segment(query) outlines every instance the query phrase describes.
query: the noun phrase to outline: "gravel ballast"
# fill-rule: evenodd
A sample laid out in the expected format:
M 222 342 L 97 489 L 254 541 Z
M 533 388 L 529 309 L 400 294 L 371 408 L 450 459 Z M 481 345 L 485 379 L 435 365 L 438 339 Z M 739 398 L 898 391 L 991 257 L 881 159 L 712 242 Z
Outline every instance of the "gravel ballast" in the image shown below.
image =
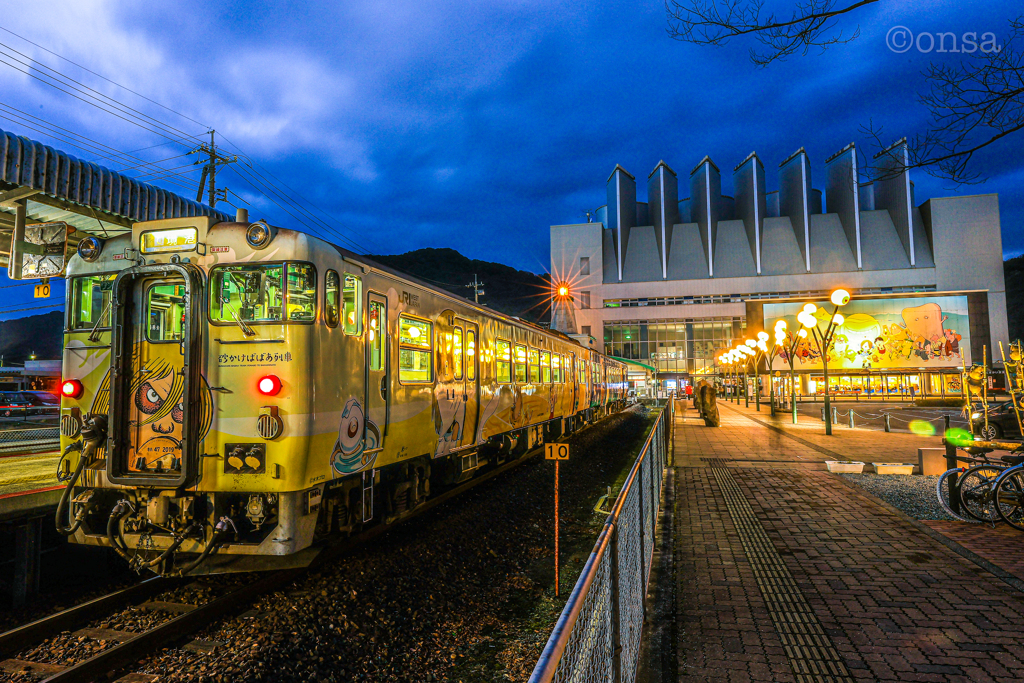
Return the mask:
M 922 520 L 954 520 L 942 508 L 936 497 L 936 487 L 939 476 L 878 475 L 872 474 L 836 474 L 841 477 L 864 488 L 870 493 L 880 498 L 914 518 Z

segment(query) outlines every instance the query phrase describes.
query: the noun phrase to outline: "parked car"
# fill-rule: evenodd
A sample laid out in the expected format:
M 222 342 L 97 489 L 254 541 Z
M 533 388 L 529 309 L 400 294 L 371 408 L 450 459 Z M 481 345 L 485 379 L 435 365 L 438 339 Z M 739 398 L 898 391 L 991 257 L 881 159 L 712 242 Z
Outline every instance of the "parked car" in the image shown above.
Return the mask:
M 36 408 L 29 413 L 56 415 L 59 410 L 60 402 L 60 398 L 52 392 L 42 391 L 23 391 L 22 393 L 25 399 Z
M 986 428 L 984 414 L 978 411 L 971 414 L 972 423 L 975 427 L 974 432 L 989 441 L 1005 437 L 1017 439 L 1021 437 L 1021 433 L 1015 412 L 1010 401 L 991 405 L 988 412 L 988 424 Z M 1024 418 L 1024 410 L 1022 410 L 1022 418 Z
M 0 392 L 0 416 L 4 417 L 19 416 L 26 414 L 28 409 L 33 405 L 29 400 L 24 397 L 22 392 L 14 391 L 9 391 L 5 392 Z

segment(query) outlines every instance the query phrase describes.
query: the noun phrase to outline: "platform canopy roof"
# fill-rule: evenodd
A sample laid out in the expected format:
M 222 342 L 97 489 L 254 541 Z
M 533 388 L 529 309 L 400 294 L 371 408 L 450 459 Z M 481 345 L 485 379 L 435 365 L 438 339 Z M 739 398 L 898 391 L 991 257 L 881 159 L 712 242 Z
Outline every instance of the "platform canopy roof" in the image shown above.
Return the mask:
M 28 223 L 65 222 L 81 233 L 110 237 L 130 230 L 133 222 L 191 216 L 211 216 L 217 221 L 231 221 L 233 217 L 203 204 L 90 162 L 84 161 L 38 142 L 0 130 L 0 264 L 7 265 L 14 222 L 15 202 L 25 200 Z

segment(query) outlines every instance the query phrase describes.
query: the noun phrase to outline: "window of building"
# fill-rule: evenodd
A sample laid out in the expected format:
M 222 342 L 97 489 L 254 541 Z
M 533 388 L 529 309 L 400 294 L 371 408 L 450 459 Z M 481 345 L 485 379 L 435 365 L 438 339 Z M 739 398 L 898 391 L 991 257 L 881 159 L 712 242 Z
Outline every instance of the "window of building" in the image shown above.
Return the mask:
M 362 299 L 361 278 L 346 273 L 344 279 L 343 299 L 344 303 L 344 323 L 345 333 L 351 335 L 358 335 L 362 333 Z
M 580 307 L 583 309 L 589 309 L 591 304 L 590 293 L 589 291 L 581 291 L 579 295 L 580 303 Z
M 474 330 L 469 330 L 467 333 L 467 339 L 465 355 L 466 355 L 466 376 L 468 381 L 476 381 L 476 334 Z
M 580 257 L 580 275 L 590 275 L 590 257 Z
M 590 336 L 592 333 L 591 331 L 592 327 L 588 325 L 589 326 L 581 326 L 581 334 Z
M 400 381 L 415 383 L 432 381 L 432 322 L 409 317 L 402 315 L 399 319 L 399 375 Z
M 511 383 L 511 346 L 510 342 L 498 339 L 495 345 L 496 371 L 496 376 L 499 383 Z
M 370 363 L 370 370 L 380 370 L 382 367 L 382 342 L 385 332 L 382 325 L 384 307 L 381 302 L 370 302 L 369 309 L 369 323 Z
M 514 361 L 515 369 L 515 383 L 524 384 L 527 382 L 527 350 L 525 346 L 516 344 L 515 347 L 515 357 Z
M 539 359 L 540 355 L 538 349 L 530 348 L 528 352 L 528 360 L 530 369 L 529 371 L 530 383 L 540 383 L 540 369 Z
M 340 278 L 337 272 L 333 270 L 328 270 L 325 279 L 325 321 L 328 326 L 333 328 L 338 325 L 340 317 L 340 308 L 339 304 L 340 296 Z
M 544 351 L 540 355 L 541 382 L 545 383 L 549 383 L 552 381 L 551 370 L 551 356 L 550 352 Z

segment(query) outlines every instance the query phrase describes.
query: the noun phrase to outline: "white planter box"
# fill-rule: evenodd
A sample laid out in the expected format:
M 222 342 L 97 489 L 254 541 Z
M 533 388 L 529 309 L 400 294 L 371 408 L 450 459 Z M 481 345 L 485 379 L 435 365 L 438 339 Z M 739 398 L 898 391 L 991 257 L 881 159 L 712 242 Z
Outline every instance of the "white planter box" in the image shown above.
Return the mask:
M 914 464 L 898 464 L 876 463 L 872 463 L 875 469 L 875 474 L 884 474 L 909 475 L 913 474 Z
M 833 473 L 862 473 L 865 463 L 857 461 L 838 461 L 826 460 L 825 462 L 829 471 Z

